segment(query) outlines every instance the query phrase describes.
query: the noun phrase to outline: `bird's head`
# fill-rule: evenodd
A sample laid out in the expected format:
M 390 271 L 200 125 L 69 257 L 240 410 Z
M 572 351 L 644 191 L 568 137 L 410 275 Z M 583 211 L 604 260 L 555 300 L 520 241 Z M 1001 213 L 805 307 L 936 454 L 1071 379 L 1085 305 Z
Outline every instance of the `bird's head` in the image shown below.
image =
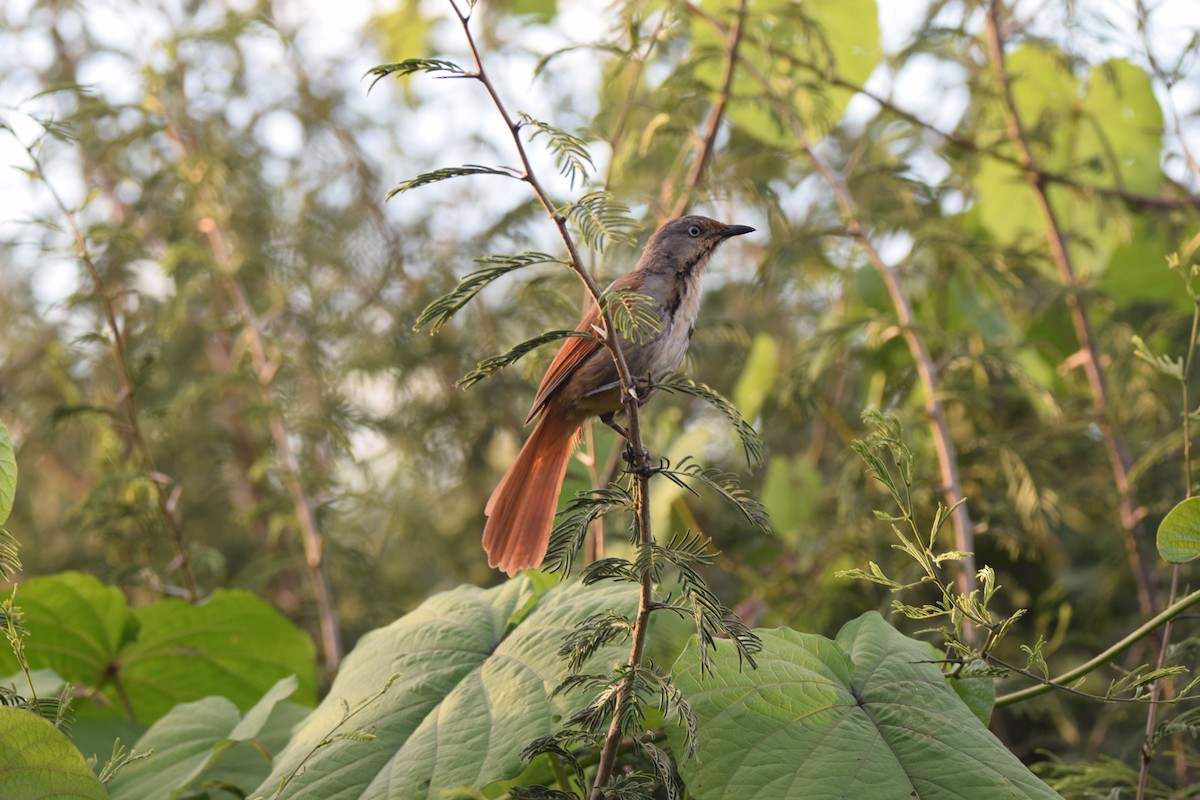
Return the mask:
M 637 267 L 658 272 L 674 272 L 678 274 L 688 274 L 703 268 L 711 257 L 717 246 L 730 237 L 752 232 L 754 228 L 743 225 L 731 225 L 700 215 L 689 215 L 668 221 L 655 232 L 648 242 Z

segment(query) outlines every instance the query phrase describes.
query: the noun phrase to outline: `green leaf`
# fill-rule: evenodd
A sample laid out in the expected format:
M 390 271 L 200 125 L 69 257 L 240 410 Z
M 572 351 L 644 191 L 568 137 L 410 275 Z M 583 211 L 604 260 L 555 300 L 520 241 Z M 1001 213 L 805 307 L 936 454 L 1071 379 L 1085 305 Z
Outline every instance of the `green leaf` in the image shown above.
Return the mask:
M 635 234 L 639 227 L 638 222 L 630 216 L 629 206 L 615 200 L 606 192 L 593 192 L 558 209 L 558 213 L 566 217 L 578 230 L 586 247 L 602 252 L 609 242 L 631 245 L 636 243 Z
M 779 349 L 774 337 L 765 333 L 760 333 L 755 338 L 733 393 L 734 404 L 746 418 L 753 419 L 758 416 L 766 399 L 772 391 L 779 374 Z
M 1200 497 L 1193 497 L 1180 502 L 1165 516 L 1159 526 L 1157 534 L 1157 548 L 1162 558 L 1169 563 L 1185 563 L 1200 556 Z
M 297 702 L 308 704 L 316 700 L 315 650 L 311 639 L 258 597 L 244 591 L 219 590 L 199 606 L 173 598 L 133 610 L 139 625 L 138 637 L 121 651 L 120 676 L 140 719 L 156 719 L 178 703 L 218 694 L 232 701 L 239 708 L 249 708 L 279 680 L 293 674 L 298 676 Z
M 346 658 L 328 696 L 277 757 L 272 775 L 256 792 L 272 797 L 281 780 L 291 775 L 286 794 L 287 800 L 362 800 L 439 798 L 445 790 L 466 786 L 479 787 L 518 775 L 524 767 L 519 753 L 535 739 L 553 732 L 556 719 L 572 715 L 588 699 L 575 692 L 549 697 L 566 675 L 566 666 L 557 653 L 565 637 L 580 621 L 609 608 L 628 615 L 636 611 L 637 587 L 626 585 L 584 587 L 572 580 L 539 595 L 530 614 L 512 625 L 514 613 L 528 605 L 533 591 L 529 578 L 523 576 L 486 591 L 469 585 L 436 595 L 391 625 L 367 634 Z M 345 707 L 355 708 L 399 673 L 392 686 L 347 723 L 376 737 L 371 743 L 329 736 L 342 724 Z M 589 671 L 607 671 L 627 655 L 627 647 L 605 646 L 585 665 Z
M 441 168 L 402 182 L 389 191 L 387 195 L 388 200 L 397 195 L 421 187 L 453 178 L 477 175 L 497 175 L 510 178 L 517 178 L 516 174 L 503 169 L 478 165 L 470 164 L 458 167 Z
M 1074 161 L 1079 166 L 1074 174 L 1096 185 L 1114 187 L 1155 196 L 1162 189 L 1163 175 L 1159 162 L 1162 149 L 1163 114 L 1155 96 L 1151 79 L 1145 70 L 1123 59 L 1113 59 L 1092 68 L 1082 106 L 1084 114 Z
M 135 626 L 124 596 L 118 588 L 106 586 L 93 577 L 74 572 L 67 572 L 52 576 L 33 578 L 21 584 L 17 600 L 25 615 L 27 629 L 32 633 L 25 641 L 25 652 L 32 669 L 51 669 L 64 679 L 84 687 L 96 687 L 104 683 L 110 666 L 117 663 L 117 654 L 128 638 L 132 637 Z M 0 675 L 18 670 L 16 659 L 6 647 L 0 650 Z
M 438 59 L 409 59 L 399 62 L 375 66 L 366 73 L 375 77 L 368 88 L 368 92 L 382 79 L 389 76 L 400 78 L 419 72 L 441 72 L 459 75 L 465 74 L 465 70 L 454 62 Z
M 61 731 L 37 715 L 20 709 L 0 707 L 0 796 L 7 800 L 102 800 L 107 797 L 105 790 L 81 754 Z
M 625 289 L 605 291 L 600 298 L 602 304 L 610 313 L 614 325 L 625 339 L 640 344 L 650 341 L 661 331 L 661 322 L 657 313 L 658 302 L 652 297 Z
M 18 470 L 13 445 L 6 427 L 0 422 L 0 526 L 6 521 L 11 511 L 14 501 Z
M 238 708 L 249 708 L 280 679 L 295 673 L 299 680 L 298 701 L 308 703 L 315 701 L 315 658 L 312 640 L 259 598 L 245 591 L 217 591 L 204 604 L 192 605 L 175 598 L 130 611 L 123 594 L 92 577 L 70 572 L 23 582 L 18 598 L 31 634 L 25 646 L 31 668 L 48 668 L 81 687 L 95 689 L 98 695 L 93 702 L 116 713 L 126 701 L 135 716 L 144 723 L 156 720 L 177 704 L 213 695 L 228 697 Z M 0 675 L 17 670 L 12 653 L 0 650 Z
M 242 718 L 234 704 L 224 697 L 208 697 L 198 701 L 178 705 L 155 723 L 134 745 L 133 752 L 142 753 L 152 750 L 154 755 L 125 767 L 108 785 L 111 800 L 153 800 L 175 798 L 192 786 L 237 745 L 249 742 L 259 736 L 277 706 L 297 689 L 298 683 L 293 675 L 276 683 Z M 255 751 L 261 767 L 254 780 L 260 781 L 269 773 L 270 763 L 264 755 Z
M 482 269 L 467 274 L 451 292 L 436 299 L 423 310 L 413 327 L 416 331 L 429 324 L 431 333 L 436 333 L 464 306 L 491 282 L 513 271 L 529 266 L 547 263 L 565 264 L 560 260 L 541 252 L 526 252 L 515 255 L 492 255 L 474 259 L 475 263 L 490 265 Z
M 718 659 L 711 677 L 703 678 L 695 640 L 672 668 L 676 683 L 690 702 L 700 724 L 699 757 L 680 765 L 680 774 L 691 791 L 707 800 L 802 798 L 921 798 L 927 800 L 978 798 L 1058 798 L 997 740 L 959 698 L 932 660 L 941 657 L 930 645 L 903 636 L 872 611 L 846 624 L 835 640 L 782 628 L 759 631 L 764 648 L 758 659 L 758 670 L 740 671 L 730 659 Z M 668 731 L 673 750 L 680 752 L 684 732 L 675 727 Z
M 460 379 L 456 385 L 461 388 L 468 388 L 498 371 L 514 363 L 528 353 L 544 344 L 561 339 L 573 337 L 598 339 L 594 333 L 571 330 L 556 330 L 544 333 L 518 344 L 505 353 L 485 359 L 477 364 L 476 368 Z
M 547 140 L 547 147 L 553 154 L 560 173 L 569 180 L 572 189 L 577 179 L 582 183 L 587 181 L 590 173 L 595 167 L 585 142 L 580 138 L 539 120 L 523 112 L 518 112 L 522 124 L 533 128 L 534 132 L 530 137 L 531 142 L 544 135 Z
M 708 386 L 683 375 L 673 374 L 653 383 L 650 388 L 672 394 L 682 394 L 695 397 L 707 403 L 724 416 L 733 427 L 742 445 L 748 464 L 753 467 L 762 464 L 762 441 L 758 434 L 742 415 L 738 408 L 720 393 Z

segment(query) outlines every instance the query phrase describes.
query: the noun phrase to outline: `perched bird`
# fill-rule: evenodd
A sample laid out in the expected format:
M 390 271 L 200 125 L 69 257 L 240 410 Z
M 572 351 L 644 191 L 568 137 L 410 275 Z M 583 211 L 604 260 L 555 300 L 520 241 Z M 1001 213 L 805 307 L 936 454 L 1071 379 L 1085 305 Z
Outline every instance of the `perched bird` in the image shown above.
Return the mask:
M 597 338 L 572 337 L 560 348 L 541 382 L 525 424 L 538 417 L 534 430 L 487 503 L 483 543 L 490 565 L 512 575 L 520 570 L 539 566 L 545 555 L 561 488 L 576 435 L 583 422 L 594 415 L 621 432 L 613 417 L 622 410 L 618 373 L 610 351 Z M 615 281 L 608 291 L 627 290 L 653 298 L 660 330 L 640 343 L 615 332 L 633 378 L 660 377 L 677 369 L 683 360 L 696 323 L 701 297 L 700 275 L 718 246 L 730 237 L 754 231 L 746 225 L 730 225 L 694 214 L 671 220 L 658 229 L 647 244 L 634 270 Z M 575 330 L 593 332 L 600 329 L 600 309 L 594 305 Z

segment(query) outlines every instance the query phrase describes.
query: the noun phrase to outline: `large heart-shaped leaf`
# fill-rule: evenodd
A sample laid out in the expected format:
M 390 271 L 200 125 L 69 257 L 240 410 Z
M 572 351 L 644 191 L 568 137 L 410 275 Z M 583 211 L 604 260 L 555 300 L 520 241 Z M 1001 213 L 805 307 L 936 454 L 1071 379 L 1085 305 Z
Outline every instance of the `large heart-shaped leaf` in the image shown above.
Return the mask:
M 719 658 L 711 675 L 703 675 L 694 640 L 674 666 L 675 683 L 692 704 L 700 729 L 698 757 L 680 767 L 681 775 L 692 794 L 705 800 L 863 798 L 921 798 L 928 800 L 1058 797 L 999 742 L 959 697 L 934 662 L 940 655 L 928 644 L 903 636 L 872 611 L 845 625 L 835 640 L 785 629 L 758 631 L 764 646 L 756 670 L 739 668 L 737 659 Z M 672 748 L 682 753 L 682 731 L 671 731 Z
M 295 673 L 300 684 L 295 698 L 302 703 L 315 702 L 315 658 L 312 640 L 276 611 L 247 591 L 219 591 L 197 606 L 175 599 L 166 599 L 145 607 L 130 609 L 122 592 L 81 573 L 65 573 L 28 580 L 18 588 L 17 603 L 25 612 L 27 630 L 26 652 L 31 668 L 53 670 L 65 680 L 95 690 L 92 708 L 81 708 L 81 715 L 92 714 L 101 702 L 115 713 L 128 712 L 144 723 L 153 722 L 177 704 L 215 695 L 227 697 L 239 709 L 248 709 L 279 680 Z M 17 671 L 18 666 L 12 653 L 5 647 L 0 650 L 0 675 Z
M 571 581 L 537 595 L 525 576 L 488 590 L 466 586 L 434 596 L 394 624 L 367 634 L 345 660 L 329 695 L 297 732 L 257 792 L 271 798 L 285 779 L 287 800 L 360 800 L 440 798 L 447 791 L 477 787 L 518 775 L 524 766 L 519 753 L 534 739 L 552 732 L 557 720 L 582 706 L 587 698 L 577 694 L 548 697 L 568 672 L 558 652 L 566 633 L 585 618 L 608 608 L 631 614 L 636 607 L 637 591 L 629 585 L 586 587 Z M 602 648 L 583 671 L 606 672 L 628 652 L 623 645 Z
M 0 797 L 10 800 L 101 800 L 107 797 L 106 791 L 80 753 L 60 731 L 47 721 L 28 711 L 0 706 Z

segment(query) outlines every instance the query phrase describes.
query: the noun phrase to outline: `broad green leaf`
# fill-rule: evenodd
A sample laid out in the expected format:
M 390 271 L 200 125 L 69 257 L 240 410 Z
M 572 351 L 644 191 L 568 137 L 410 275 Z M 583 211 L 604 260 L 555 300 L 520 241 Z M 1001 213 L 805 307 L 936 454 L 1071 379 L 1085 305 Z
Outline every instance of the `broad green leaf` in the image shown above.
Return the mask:
M 1193 497 L 1178 503 L 1163 519 L 1159 526 L 1157 534 L 1157 548 L 1162 558 L 1169 563 L 1185 563 L 1200 556 L 1200 497 Z
M 1084 114 L 1075 160 L 1080 178 L 1097 185 L 1122 188 L 1154 196 L 1161 190 L 1163 178 L 1159 161 L 1162 148 L 1163 115 L 1154 93 L 1150 76 L 1141 68 L 1123 59 L 1114 59 L 1092 68 L 1082 106 Z
M 0 422 L 0 526 L 6 521 L 11 511 L 14 501 L 17 478 L 17 466 L 14 449 L 6 427 Z
M 774 337 L 765 333 L 760 333 L 755 338 L 733 393 L 734 403 L 745 419 L 752 420 L 759 415 L 766 398 L 771 392 L 779 373 L 779 349 Z
M 1086 77 L 1086 90 L 1057 49 L 1031 44 L 1012 52 L 1007 61 L 1013 84 L 1014 100 L 1037 164 L 1044 170 L 1068 175 L 1086 185 L 1119 188 L 1154 195 L 1161 189 L 1162 114 L 1145 71 L 1119 58 L 1094 67 Z M 1128 211 L 1090 201 L 1053 182 L 1046 189 L 1060 227 L 1067 236 L 1069 252 L 1078 275 L 1103 272 L 1116 248 L 1130 240 Z M 1020 167 L 989 157 L 983 161 L 974 181 L 981 220 L 1000 242 L 1015 244 L 1046 240 L 1046 222 L 1033 200 L 1032 189 Z M 1003 108 L 997 103 L 983 115 L 995 141 L 1007 141 Z M 1017 152 L 1007 142 L 998 151 L 1012 158 Z
M 791 546 L 798 547 L 805 541 L 811 541 L 816 534 L 810 525 L 820 497 L 823 478 L 820 471 L 805 454 L 801 453 L 792 459 L 781 456 L 773 456 L 768 463 L 760 492 L 760 497 L 770 516 L 773 532 Z
M 567 672 L 557 652 L 566 633 L 579 621 L 609 607 L 631 614 L 636 607 L 636 589 L 628 586 L 582 586 L 576 582 L 564 583 L 542 594 L 528 615 L 513 624 L 514 615 L 524 610 L 533 593 L 529 579 L 523 576 L 488 590 L 467 586 L 436 595 L 391 625 L 367 634 L 346 658 L 327 698 L 298 730 L 286 749 L 278 755 L 272 775 L 256 792 L 272 797 L 283 778 L 291 778 L 284 796 L 290 800 L 360 800 L 440 798 L 447 789 L 482 786 L 518 775 L 525 768 L 519 752 L 535 738 L 552 732 L 558 720 L 582 706 L 586 698 L 575 693 L 548 698 Z M 585 672 L 606 672 L 628 652 L 623 644 L 605 648 L 585 666 Z M 338 735 L 362 730 L 376 737 L 372 742 Z M 346 707 L 357 712 L 343 722 Z
M 758 632 L 764 643 L 757 670 L 740 669 L 735 659 L 718 658 L 712 675 L 702 676 L 694 640 L 672 669 L 677 685 L 693 705 L 702 732 L 698 758 L 680 766 L 680 774 L 691 793 L 706 800 L 864 798 L 920 798 L 927 800 L 978 798 L 1055 798 L 1059 796 L 1037 778 L 989 732 L 931 661 L 941 656 L 929 644 L 902 636 L 873 611 L 845 624 L 835 640 L 782 628 Z M 680 753 L 682 731 L 670 730 L 672 747 Z
M 228 698 L 239 708 L 249 708 L 279 680 L 295 673 L 300 681 L 295 700 L 307 704 L 315 701 L 315 651 L 311 639 L 258 597 L 243 591 L 219 590 L 201 604 L 193 605 L 177 599 L 167 599 L 133 611 L 139 625 L 138 636 L 121 653 L 120 676 L 140 719 L 156 719 L 179 703 L 214 694 Z
M 51 669 L 64 679 L 82 686 L 96 687 L 105 682 L 110 666 L 117 663 L 117 654 L 125 642 L 134 635 L 135 623 L 129 611 L 125 597 L 119 589 L 103 585 L 98 579 L 74 571 L 51 576 L 32 578 L 20 584 L 16 602 L 23 609 L 30 634 L 25 641 L 26 655 L 33 669 Z M 0 648 L 0 674 L 15 672 L 19 667 L 9 648 Z
M 25 646 L 31 667 L 52 669 L 72 683 L 97 690 L 94 702 L 118 714 L 126 702 L 138 721 L 153 722 L 179 703 L 219 694 L 231 700 L 239 708 L 250 708 L 274 683 L 293 673 L 299 677 L 298 703 L 315 702 L 315 658 L 312 640 L 271 607 L 247 591 L 219 591 L 202 604 L 194 605 L 172 598 L 130 611 L 121 591 L 80 573 L 65 573 L 23 582 L 17 595 L 30 633 Z M 5 649 L 0 650 L 0 675 L 17 670 L 14 656 Z
M 280 681 L 242 718 L 235 705 L 225 698 L 216 696 L 178 705 L 155 723 L 132 748 L 137 754 L 153 750 L 153 755 L 123 768 L 108 786 L 111 800 L 153 800 L 175 798 L 194 784 L 234 747 L 258 737 L 277 705 L 297 690 L 298 683 L 293 675 Z M 256 753 L 262 769 L 253 778 L 259 782 L 269 771 L 269 762 L 263 754 Z
M 743 22 L 739 56 L 767 81 L 768 98 L 758 80 L 745 68 L 735 69 L 727 118 L 739 129 L 770 146 L 790 149 L 796 142 L 791 124 L 781 122 L 782 117 L 797 117 L 810 132 L 823 133 L 837 123 L 854 93 L 829 84 L 831 75 L 861 86 L 882 58 L 878 13 L 875 0 L 813 0 L 799 4 L 790 0 L 769 0 L 750 4 Z M 695 76 L 712 90 L 721 89 L 727 39 L 705 20 L 695 22 L 693 45 L 702 58 L 695 66 Z M 705 0 L 700 5 L 706 14 L 728 27 L 737 4 L 728 0 Z
M 1056 52 L 1043 46 L 1030 44 L 1011 53 L 1006 60 L 1013 87 L 1014 102 L 1031 140 L 1037 135 L 1046 138 L 1032 144 L 1034 155 L 1043 169 L 1060 170 L 1066 167 L 1070 136 L 1067 116 L 1079 101 L 1079 83 Z M 1013 164 L 993 158 L 984 158 L 973 183 L 977 197 L 980 220 L 997 239 L 1004 243 L 1015 243 L 1032 236 L 1045 240 L 1045 223 L 1033 199 L 1032 190 L 1022 170 Z M 996 141 L 1008 141 L 1002 101 L 997 100 L 985 115 Z M 1006 143 L 999 152 L 1014 158 L 1016 150 Z
M 102 800 L 108 796 L 82 755 L 60 731 L 47 721 L 28 711 L 0 706 L 0 797 L 7 800 Z

